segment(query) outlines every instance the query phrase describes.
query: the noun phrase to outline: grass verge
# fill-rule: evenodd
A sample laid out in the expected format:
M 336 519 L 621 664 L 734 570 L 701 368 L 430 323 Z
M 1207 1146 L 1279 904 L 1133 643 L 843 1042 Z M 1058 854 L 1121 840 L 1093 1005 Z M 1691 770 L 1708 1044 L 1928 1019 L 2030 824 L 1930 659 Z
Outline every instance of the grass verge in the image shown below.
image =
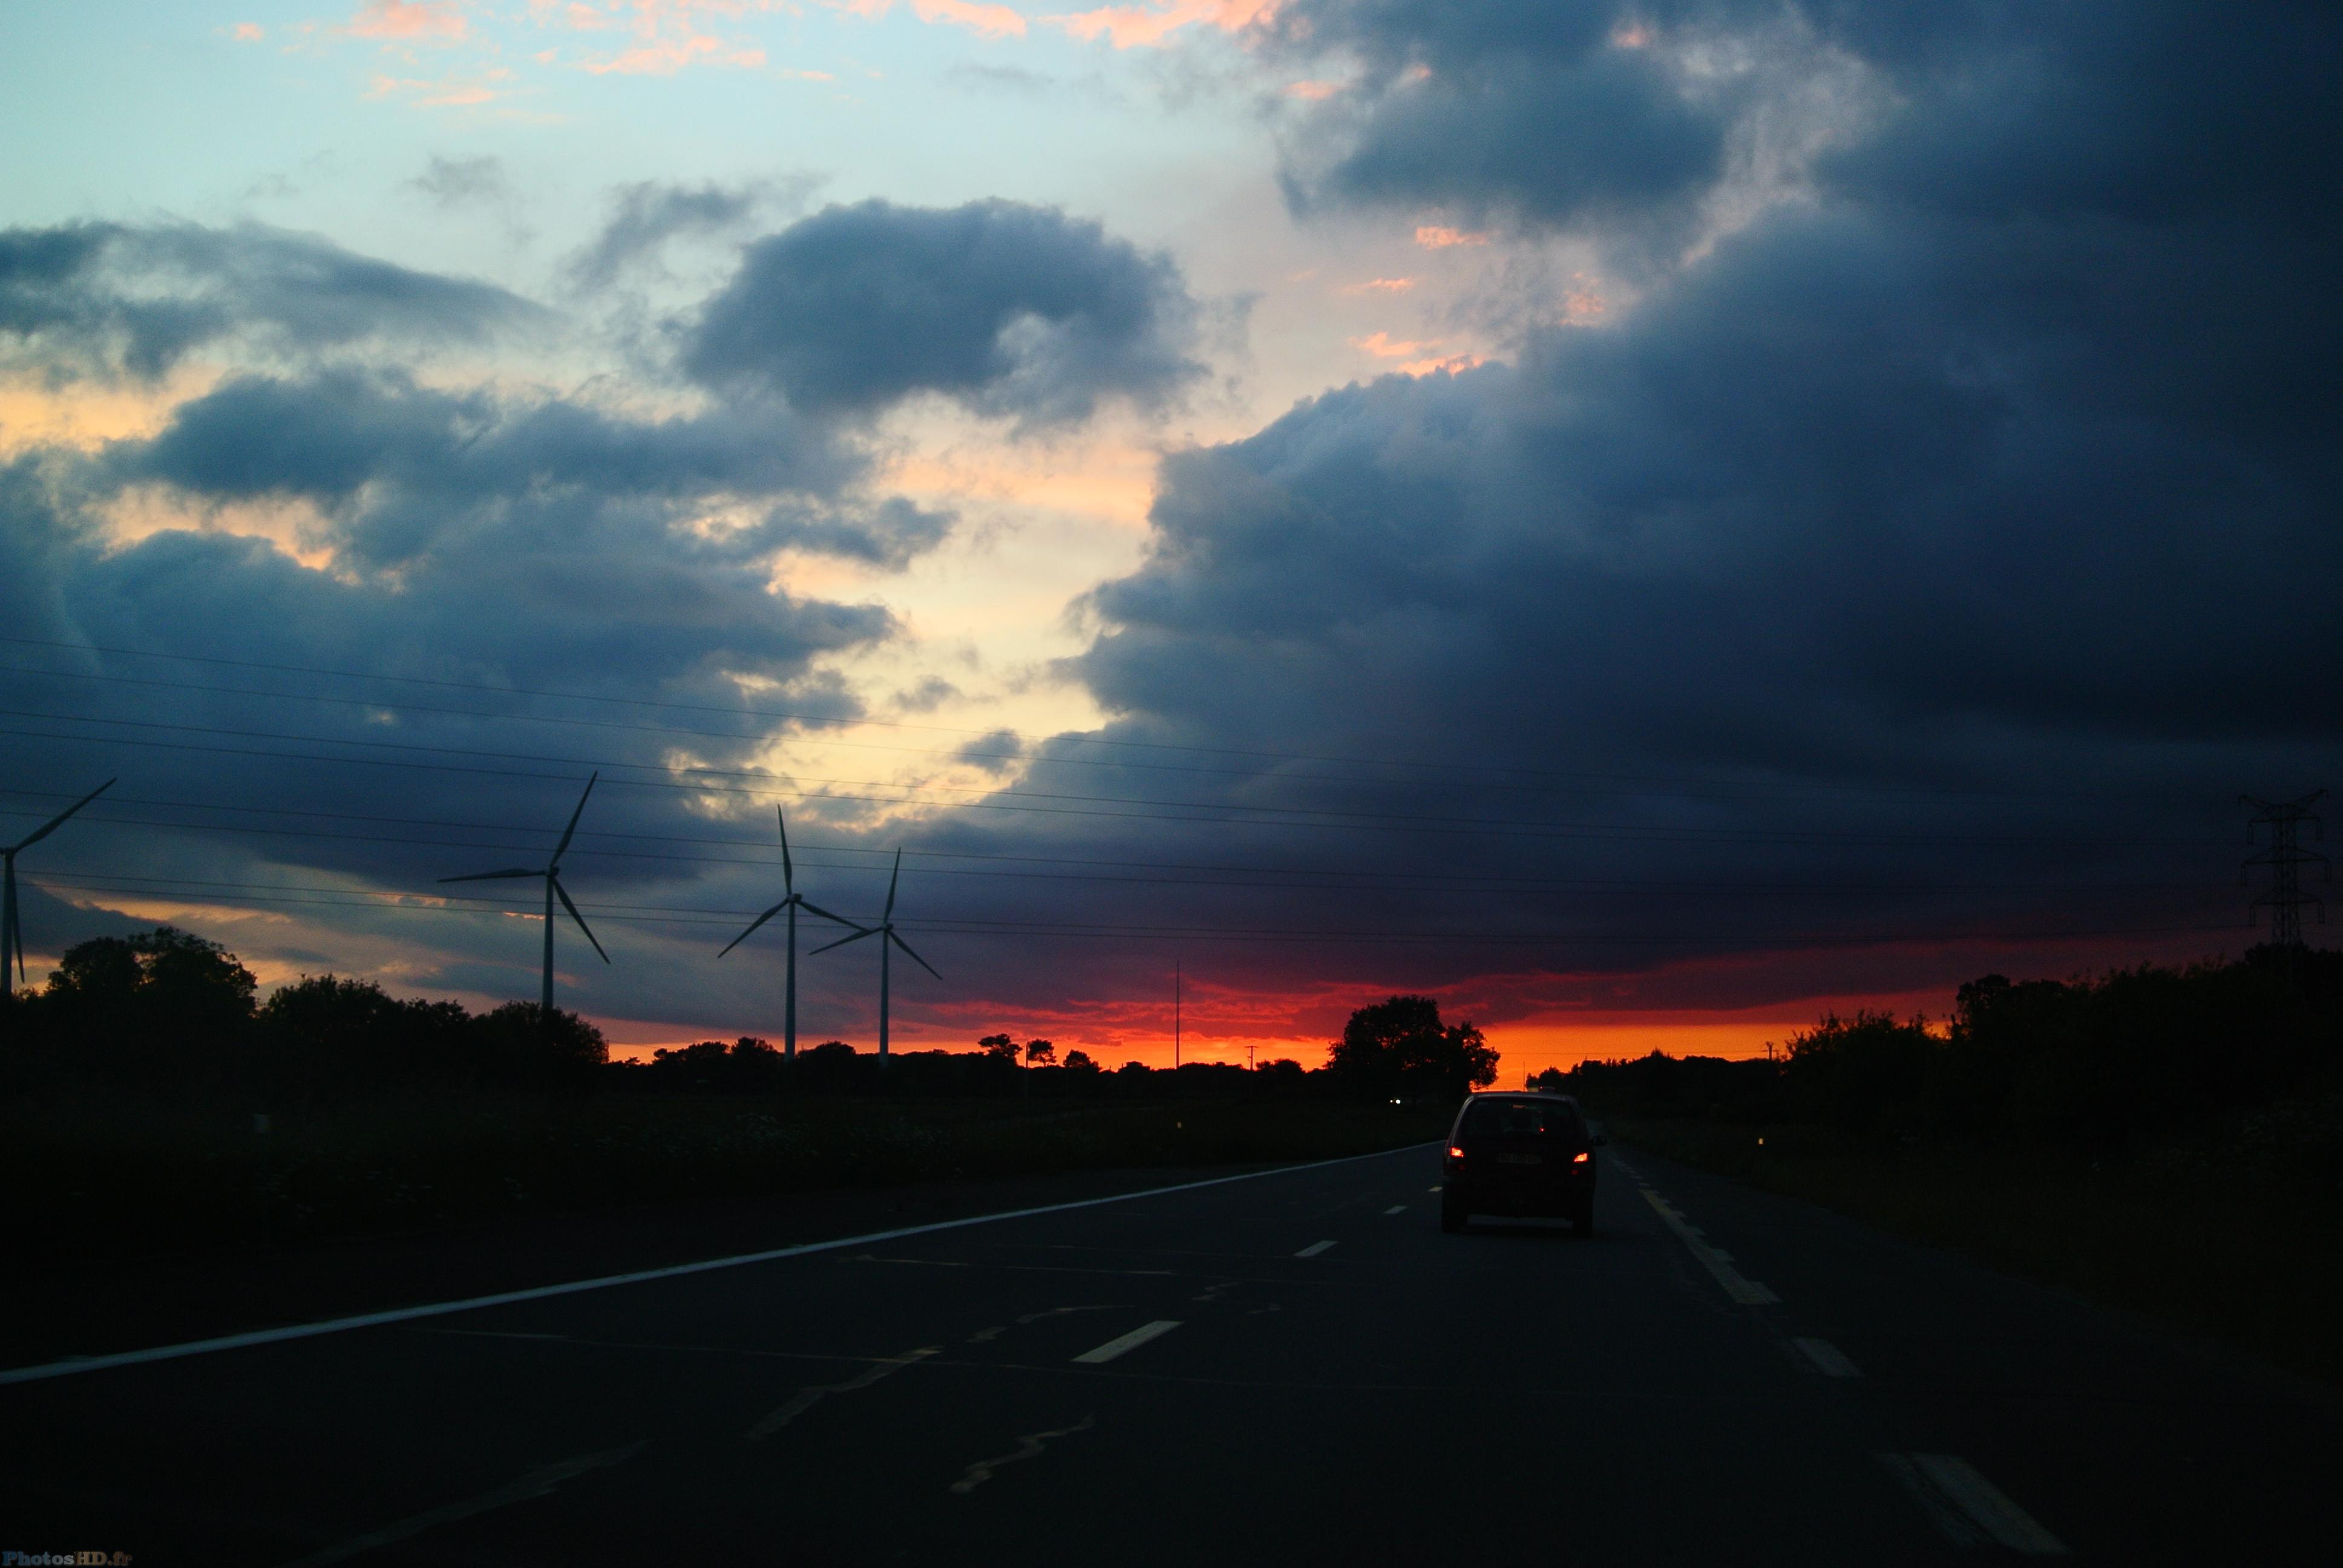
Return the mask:
M 132 1105 L 55 1098 L 0 1104 L 0 1201 L 14 1256 L 27 1260 L 101 1256 L 238 1242 L 287 1242 L 541 1211 L 570 1211 L 837 1187 L 1125 1167 L 1270 1163 L 1363 1153 L 1439 1137 L 1451 1112 L 1320 1101 L 1205 1101 L 1151 1104 L 628 1095 L 568 1099 L 531 1096 L 365 1104 L 273 1118 L 264 1134 L 248 1111 L 223 1104 Z
M 1623 1142 L 1837 1211 L 1880 1230 L 1960 1252 L 1983 1262 L 2110 1304 L 2154 1314 L 2338 1386 L 2343 1386 L 2343 1334 L 2338 1332 L 2333 1304 L 2343 1292 L 2343 1217 L 2333 1201 L 2243 1170 L 2170 1154 L 2104 1163 L 2050 1152 L 1912 1149 L 1892 1155 L 1832 1151 L 1785 1130 L 1725 1126 L 1703 1121 L 1615 1119 L 1609 1130 Z

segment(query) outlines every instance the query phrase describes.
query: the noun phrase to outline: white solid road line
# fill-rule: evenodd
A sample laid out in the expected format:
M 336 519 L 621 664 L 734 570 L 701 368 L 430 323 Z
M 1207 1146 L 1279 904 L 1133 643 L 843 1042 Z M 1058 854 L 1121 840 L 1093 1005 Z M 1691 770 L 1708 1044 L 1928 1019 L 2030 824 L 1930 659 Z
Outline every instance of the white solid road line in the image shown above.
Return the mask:
M 1734 1268 L 1729 1255 L 1710 1245 L 1697 1229 L 1692 1226 L 1655 1190 L 1647 1186 L 1641 1189 L 1645 1199 L 1736 1302 L 1753 1305 L 1776 1304 L 1781 1298 L 1764 1285 L 1749 1280 Z
M 1142 1325 L 1071 1359 L 1080 1363 L 1097 1364 L 1111 1361 L 1181 1326 L 1180 1320 L 1159 1320 Z
M 1396 1215 L 1405 1211 L 1408 1206 L 1403 1204 L 1390 1206 L 1384 1211 L 1385 1215 Z
M 648 1444 L 638 1442 L 629 1446 L 542 1466 L 514 1483 L 481 1496 L 426 1512 L 300 1558 L 287 1568 L 318 1568 L 412 1538 L 442 1524 L 459 1522 L 505 1506 L 548 1495 L 567 1481 L 592 1471 L 623 1463 Z
M 693 1262 L 458 1300 L 382 1311 L 150 1348 L 0 1370 L 0 1386 L 269 1344 L 444 1315 L 691 1275 L 967 1227 L 1127 1201 L 1391 1156 L 1425 1147 L 1417 1145 L 1095 1198 L 996 1212 Z
M 1835 1378 L 1855 1378 L 1862 1374 L 1846 1356 L 1826 1340 L 1810 1337 L 1796 1337 L 1791 1342 L 1823 1374 Z
M 2066 1556 L 2067 1547 L 1964 1460 L 1953 1455 L 1921 1453 L 1905 1454 L 1885 1453 L 1877 1456 L 1916 1496 L 1954 1540 L 1968 1545 L 1978 1533 L 2016 1553 L 2030 1556 Z
M 1314 1243 L 1299 1251 L 1293 1255 L 1297 1258 L 1306 1259 L 1320 1255 L 1337 1244 L 1334 1240 L 1325 1240 Z

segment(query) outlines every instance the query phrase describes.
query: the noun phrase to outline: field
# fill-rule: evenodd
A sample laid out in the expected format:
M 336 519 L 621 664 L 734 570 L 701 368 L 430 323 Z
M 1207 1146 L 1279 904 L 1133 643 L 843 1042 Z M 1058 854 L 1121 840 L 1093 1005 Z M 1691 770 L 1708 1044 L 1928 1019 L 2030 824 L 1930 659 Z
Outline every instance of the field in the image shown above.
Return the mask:
M 2202 1150 L 2177 1143 L 2131 1159 L 2097 1161 L 2058 1151 L 1956 1150 L 1915 1146 L 1895 1154 L 1847 1152 L 1787 1127 L 1751 1128 L 1686 1119 L 1614 1119 L 1609 1126 L 1619 1141 L 1835 1210 L 1882 1230 L 1941 1247 L 2106 1303 L 2148 1312 L 2332 1383 L 2343 1384 L 2343 1333 L 2337 1330 L 2333 1303 L 2343 1292 L 2343 1215 L 2328 1189 L 2272 1179 L 2233 1145 Z
M 635 1094 L 564 1096 L 518 1093 L 370 1102 L 270 1118 L 264 1131 L 242 1105 L 219 1101 L 124 1104 L 94 1097 L 43 1096 L 0 1103 L 7 1231 L 19 1261 L 103 1256 L 250 1242 L 283 1243 L 529 1213 L 571 1211 L 942 1179 L 1137 1167 L 1273 1163 L 1358 1153 L 1439 1137 L 1453 1108 L 1414 1110 L 1316 1097 L 1154 1102 Z

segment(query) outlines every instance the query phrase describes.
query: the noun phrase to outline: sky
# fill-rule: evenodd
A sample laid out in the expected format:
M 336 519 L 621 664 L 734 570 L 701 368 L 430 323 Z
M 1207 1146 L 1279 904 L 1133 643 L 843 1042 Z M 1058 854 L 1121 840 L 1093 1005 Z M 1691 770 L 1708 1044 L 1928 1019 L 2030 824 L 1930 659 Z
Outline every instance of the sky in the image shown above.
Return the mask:
M 716 955 L 781 889 L 778 807 L 806 896 L 854 920 L 880 914 L 898 850 L 900 929 L 941 977 L 895 968 L 895 1046 L 962 1048 L 995 1030 L 1143 1061 L 1188 1057 L 1318 1060 L 1353 1007 L 1409 990 L 1482 1026 L 1515 1072 L 1654 1049 L 1747 1055 L 1836 1010 L 1946 1010 L 1960 982 L 2235 954 L 2249 945 L 2247 795 L 2288 799 L 2343 780 L 2337 609 L 2342 17 L 2312 5 L 1154 0 L 1081 12 L 956 0 L 49 5 L 11 17 L 0 73 L 12 151 L 0 242 L 0 836 L 119 782 L 19 863 L 33 983 L 71 942 L 168 920 L 229 946 L 269 985 L 327 971 L 480 1006 L 536 993 L 540 931 L 525 883 L 441 885 L 439 877 L 541 861 L 595 775 L 563 879 L 610 958 L 559 927 L 558 993 L 626 1049 L 780 1030 L 775 928 Z M 802 960 L 800 1039 L 876 1040 L 877 955 L 870 942 Z

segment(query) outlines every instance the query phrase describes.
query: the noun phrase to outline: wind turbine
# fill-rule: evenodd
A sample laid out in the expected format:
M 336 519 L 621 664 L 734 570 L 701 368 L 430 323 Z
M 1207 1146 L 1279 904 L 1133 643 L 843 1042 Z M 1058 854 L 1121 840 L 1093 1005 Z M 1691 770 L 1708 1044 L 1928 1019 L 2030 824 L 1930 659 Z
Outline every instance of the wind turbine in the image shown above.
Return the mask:
M 862 927 L 811 903 L 793 890 L 793 867 L 787 841 L 785 813 L 777 805 L 777 815 L 784 865 L 785 900 L 759 914 L 740 935 L 719 952 L 719 960 L 777 914 L 787 912 L 787 960 L 785 994 L 785 1059 L 794 1059 L 796 1045 L 797 963 L 797 920 L 799 908 L 867 935 Z
M 881 937 L 881 979 L 879 1022 L 879 1055 L 883 1061 L 889 1051 L 889 1013 L 891 947 L 900 947 L 912 960 L 940 980 L 940 975 L 897 934 L 891 918 L 899 877 L 901 850 L 897 849 L 890 888 L 881 921 L 875 926 L 857 929 L 855 933 L 812 950 L 818 953 L 872 936 Z
M 117 781 L 110 779 L 18 842 L 0 849 L 0 866 L 5 866 L 5 890 L 0 890 L 0 988 L 13 993 L 14 987 L 7 984 L 7 966 L 14 961 L 16 983 L 22 983 L 25 978 L 15 878 L 15 856 L 45 838 Z
M 540 1024 L 549 1029 L 553 1008 L 555 900 L 557 897 L 607 964 L 610 961 L 559 881 L 559 859 L 569 845 L 587 800 L 598 777 L 598 770 L 592 776 L 548 864 L 543 869 L 511 869 L 439 879 L 441 884 L 478 880 L 543 878 L 546 885 L 543 972 Z

